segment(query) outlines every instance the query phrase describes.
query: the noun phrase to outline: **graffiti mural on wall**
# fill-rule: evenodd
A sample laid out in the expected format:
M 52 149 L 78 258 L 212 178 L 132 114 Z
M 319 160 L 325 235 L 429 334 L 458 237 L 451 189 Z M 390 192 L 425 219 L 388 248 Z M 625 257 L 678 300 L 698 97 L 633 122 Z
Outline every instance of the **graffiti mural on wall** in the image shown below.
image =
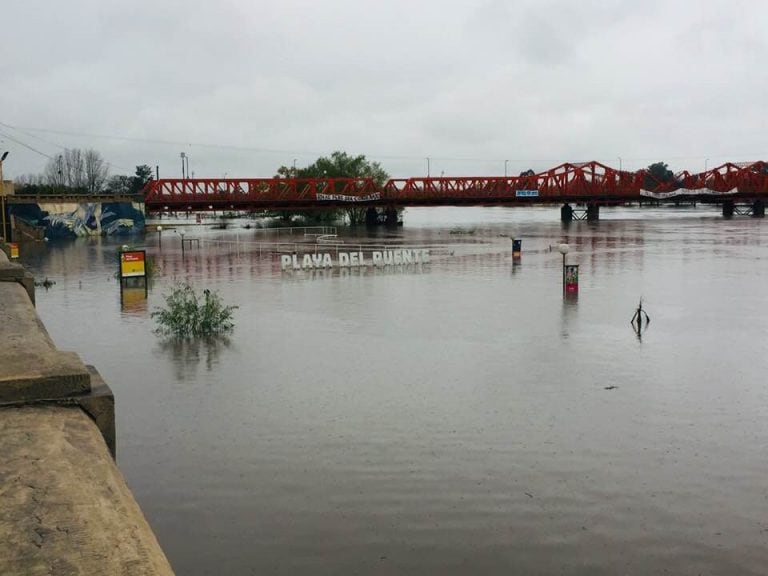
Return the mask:
M 103 203 L 43 203 L 24 206 L 13 206 L 13 213 L 31 224 L 45 228 L 45 237 L 52 238 L 78 237 L 102 235 L 126 235 L 143 232 L 145 226 L 144 203 L 120 202 L 105 202 Z

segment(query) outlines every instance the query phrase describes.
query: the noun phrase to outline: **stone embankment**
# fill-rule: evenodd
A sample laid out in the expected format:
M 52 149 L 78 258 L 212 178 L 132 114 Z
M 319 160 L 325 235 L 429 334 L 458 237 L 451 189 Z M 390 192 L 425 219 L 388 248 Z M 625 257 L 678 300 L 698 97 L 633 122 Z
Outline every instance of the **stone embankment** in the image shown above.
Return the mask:
M 6 252 L 0 250 L 0 574 L 5 576 L 45 574 L 88 575 L 97 574 L 172 575 L 172 569 L 114 461 L 115 449 L 114 399 L 110 390 L 93 367 L 84 365 L 76 354 L 57 350 L 37 315 L 34 306 L 34 279 L 22 266 L 9 262 Z

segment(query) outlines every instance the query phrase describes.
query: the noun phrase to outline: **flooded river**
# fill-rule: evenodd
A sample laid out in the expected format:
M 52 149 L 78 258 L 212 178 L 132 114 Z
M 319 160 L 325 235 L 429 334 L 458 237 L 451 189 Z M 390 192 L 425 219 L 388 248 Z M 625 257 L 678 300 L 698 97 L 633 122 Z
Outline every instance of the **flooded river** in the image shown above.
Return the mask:
M 722 219 L 716 208 L 602 209 L 600 223 L 575 222 L 563 228 L 557 209 L 408 209 L 403 228 L 343 240 L 350 245 L 364 241 L 431 247 L 431 263 L 380 269 L 281 272 L 279 260 L 256 245 L 267 237 L 237 221 L 226 230 L 186 226 L 186 237 L 202 239 L 182 256 L 179 231 L 165 221 L 161 247 L 156 232 L 132 242 L 144 245 L 162 268 L 145 301 L 135 299 L 121 306 L 113 256 L 119 240 L 96 239 L 52 244 L 26 253 L 24 260 L 36 275 L 57 282 L 48 291 L 38 287 L 38 311 L 57 345 L 96 366 L 116 394 L 119 464 L 178 575 L 458 574 L 765 574 L 768 569 L 768 222 L 748 218 Z M 226 303 L 237 304 L 234 333 L 219 344 L 172 344 L 155 336 L 150 313 L 177 279 L 218 291 Z M 580 264 L 579 300 L 563 300 L 561 241 L 570 244 L 569 262 Z M 629 323 L 641 296 L 652 323 L 639 338 Z M 522 238 L 522 260 L 513 266 L 510 237 Z

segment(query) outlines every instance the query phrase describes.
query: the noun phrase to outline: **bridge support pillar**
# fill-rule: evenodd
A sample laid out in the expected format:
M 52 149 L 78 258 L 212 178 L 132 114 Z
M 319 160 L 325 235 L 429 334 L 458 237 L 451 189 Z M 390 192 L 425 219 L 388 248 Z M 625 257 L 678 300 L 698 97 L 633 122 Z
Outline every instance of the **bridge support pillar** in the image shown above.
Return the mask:
M 573 209 L 570 205 L 566 203 L 561 208 L 561 221 L 565 223 L 571 222 L 573 219 Z
M 755 200 L 752 207 L 753 208 L 752 213 L 752 217 L 765 217 L 765 200 Z
M 733 200 L 724 200 L 722 206 L 722 211 L 723 217 L 728 218 L 733 217 L 734 211 L 734 204 Z
M 366 210 L 365 219 L 365 223 L 367 227 L 372 227 L 377 225 L 379 221 L 378 210 L 374 207 L 370 207 Z
M 600 206 L 596 204 L 588 204 L 587 207 L 586 217 L 587 221 L 599 221 L 599 210 Z
M 397 226 L 398 222 L 398 217 L 396 208 L 387 208 L 385 213 L 386 217 L 386 226 Z

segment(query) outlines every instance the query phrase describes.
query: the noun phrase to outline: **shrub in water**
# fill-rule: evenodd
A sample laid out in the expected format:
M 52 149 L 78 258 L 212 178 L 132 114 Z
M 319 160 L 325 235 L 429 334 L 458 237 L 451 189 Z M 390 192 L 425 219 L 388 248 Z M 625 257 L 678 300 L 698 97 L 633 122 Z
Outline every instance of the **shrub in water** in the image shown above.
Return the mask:
M 155 332 L 162 335 L 186 338 L 193 337 L 207 337 L 219 335 L 231 331 L 234 325 L 232 321 L 232 313 L 238 306 L 224 306 L 218 293 L 205 289 L 201 301 L 191 286 L 185 283 L 176 284 L 169 295 L 164 295 L 166 306 L 155 311 L 151 315 L 159 325 Z

